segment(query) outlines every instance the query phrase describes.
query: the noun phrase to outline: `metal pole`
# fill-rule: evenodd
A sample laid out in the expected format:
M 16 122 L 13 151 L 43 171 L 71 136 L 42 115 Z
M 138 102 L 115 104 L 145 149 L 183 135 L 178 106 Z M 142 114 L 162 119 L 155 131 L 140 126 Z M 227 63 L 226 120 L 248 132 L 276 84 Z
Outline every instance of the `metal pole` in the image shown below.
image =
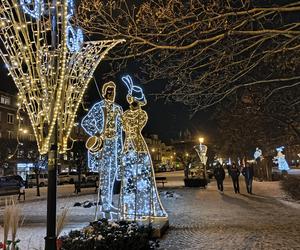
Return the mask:
M 47 201 L 47 234 L 45 238 L 45 250 L 56 250 L 56 202 L 57 194 L 56 196 L 57 190 L 57 124 L 54 126 L 56 126 L 54 136 L 55 136 L 54 140 L 54 144 L 51 145 L 51 147 L 50 151 L 48 155 L 48 180 Z
M 58 153 L 57 144 L 58 126 L 56 121 L 54 134 L 52 138 L 52 142 L 50 150 L 48 154 L 48 178 L 47 201 L 47 234 L 45 238 L 45 250 L 56 250 L 56 238 L 57 240 L 56 233 L 56 209 L 57 187 L 57 159 Z M 57 47 L 57 32 L 56 7 L 57 3 L 56 0 L 52 0 L 51 13 L 51 48 L 53 52 Z M 58 65 L 54 65 L 56 69 Z M 54 62 L 57 64 L 57 61 Z

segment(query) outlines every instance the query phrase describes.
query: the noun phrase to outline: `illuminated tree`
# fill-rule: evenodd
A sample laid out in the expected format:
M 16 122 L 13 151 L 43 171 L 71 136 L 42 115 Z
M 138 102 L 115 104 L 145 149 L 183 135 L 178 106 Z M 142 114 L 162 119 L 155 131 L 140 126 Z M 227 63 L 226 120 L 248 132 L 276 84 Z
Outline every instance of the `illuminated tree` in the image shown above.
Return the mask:
M 96 67 L 111 48 L 118 44 L 121 40 L 114 40 L 87 42 L 83 42 L 83 35 L 81 30 L 72 26 L 71 21 L 74 11 L 74 2 L 70 0 L 61 2 L 57 1 L 56 6 L 51 6 L 52 1 L 42 0 L 29 1 L 3 0 L 0 5 L 0 26 L 1 56 L 7 67 L 19 91 L 19 100 L 29 115 L 40 153 L 44 154 L 48 152 L 51 138 L 57 121 L 59 134 L 59 149 L 61 153 L 66 152 L 68 140 L 80 102 Z M 52 28 L 57 32 L 56 41 L 57 46 L 53 46 L 50 39 Z M 53 10 L 55 10 L 57 23 L 52 24 Z
M 74 0 L 68 0 L 63 1 L 49 0 L 2 0 L 0 4 L 0 55 L 5 63 L 19 91 L 19 102 L 26 110 L 29 116 L 40 154 L 44 155 L 49 152 L 48 163 L 47 224 L 47 235 L 45 239 L 45 250 L 56 249 L 56 180 L 57 146 L 60 153 L 64 153 L 68 148 L 68 139 L 72 130 L 77 111 L 89 82 L 97 66 L 111 48 L 118 44 L 122 40 L 113 40 L 84 42 L 82 30 L 72 25 L 72 17 L 74 13 Z

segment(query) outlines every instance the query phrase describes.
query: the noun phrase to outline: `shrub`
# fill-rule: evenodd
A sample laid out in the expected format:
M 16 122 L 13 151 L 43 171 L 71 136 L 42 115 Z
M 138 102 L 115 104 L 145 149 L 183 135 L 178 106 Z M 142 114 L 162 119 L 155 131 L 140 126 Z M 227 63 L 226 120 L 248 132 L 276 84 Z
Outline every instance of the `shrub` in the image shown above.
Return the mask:
M 282 187 L 285 192 L 294 199 L 296 200 L 300 200 L 300 178 L 299 176 L 287 175 L 286 177 L 282 179 L 281 184 Z
M 158 247 L 158 243 L 151 239 L 152 229 L 150 225 L 150 227 L 146 227 L 141 224 L 133 222 L 119 221 L 121 222 L 110 222 L 105 219 L 101 219 L 101 220 L 89 223 L 90 225 L 80 230 L 71 231 L 68 235 L 60 237 L 62 241 L 62 250 L 83 250 L 81 249 L 90 250 L 118 250 L 116 249 L 125 250 L 141 250 L 154 249 Z

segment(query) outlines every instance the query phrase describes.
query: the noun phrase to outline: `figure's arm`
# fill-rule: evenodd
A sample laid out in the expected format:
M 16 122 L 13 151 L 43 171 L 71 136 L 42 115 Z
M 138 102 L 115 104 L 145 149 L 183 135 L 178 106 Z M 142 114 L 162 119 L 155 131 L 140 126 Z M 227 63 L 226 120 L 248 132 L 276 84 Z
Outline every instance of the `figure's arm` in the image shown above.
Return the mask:
M 92 136 L 98 133 L 102 133 L 104 126 L 104 113 L 100 103 L 97 103 L 92 107 L 88 113 L 83 119 L 81 123 L 81 125 L 85 131 L 88 135 Z

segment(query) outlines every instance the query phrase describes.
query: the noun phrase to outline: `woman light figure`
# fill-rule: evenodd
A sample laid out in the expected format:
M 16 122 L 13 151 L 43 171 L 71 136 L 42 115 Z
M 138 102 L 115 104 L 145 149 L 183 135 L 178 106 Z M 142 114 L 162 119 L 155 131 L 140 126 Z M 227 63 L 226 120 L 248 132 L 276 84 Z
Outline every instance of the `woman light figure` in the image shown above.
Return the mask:
M 123 113 L 122 119 L 125 136 L 123 156 L 123 170 L 121 194 L 121 215 L 122 219 L 131 220 L 141 220 L 156 217 L 168 217 L 161 203 L 155 182 L 153 166 L 147 145 L 141 133 L 142 130 L 146 124 L 148 119 L 147 113 L 142 108 L 142 106 L 146 105 L 146 100 L 141 88 L 133 85 L 130 75 L 122 78 L 128 89 L 127 100 L 130 106 L 128 110 Z
M 290 169 L 287 162 L 285 158 L 285 156 L 282 152 L 284 148 L 284 146 L 283 146 L 276 148 L 277 154 L 277 155 L 278 156 L 274 157 L 275 161 L 278 165 L 278 169 L 282 171 L 288 171 Z

